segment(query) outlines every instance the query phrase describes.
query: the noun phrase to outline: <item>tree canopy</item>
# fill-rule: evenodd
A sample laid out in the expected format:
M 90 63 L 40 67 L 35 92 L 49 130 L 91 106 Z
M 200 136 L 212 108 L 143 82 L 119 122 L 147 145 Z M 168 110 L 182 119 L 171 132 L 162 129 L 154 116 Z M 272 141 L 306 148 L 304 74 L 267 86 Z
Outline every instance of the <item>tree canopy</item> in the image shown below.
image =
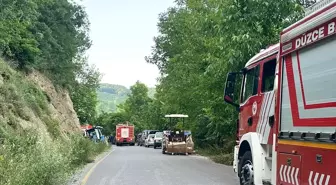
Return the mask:
M 88 33 L 89 27 L 89 22 L 84 8 L 72 1 L 64 0 L 2 0 L 0 3 L 0 54 L 15 68 L 29 72 L 30 69 L 38 70 L 50 78 L 56 86 L 66 88 L 71 92 L 71 96 L 74 102 L 74 106 L 79 116 L 81 121 L 83 121 L 95 116 L 95 107 L 97 100 L 95 91 L 100 79 L 100 75 L 98 70 L 88 65 L 85 55 L 85 51 L 90 48 L 91 44 Z
M 267 46 L 278 43 L 279 34 L 282 29 L 302 17 L 302 7 L 299 1 L 286 0 L 282 1 L 274 0 L 267 1 L 255 0 L 251 1 L 241 0 L 176 0 L 175 5 L 159 15 L 158 27 L 159 35 L 153 39 L 155 43 L 149 56 L 145 57 L 146 61 L 157 66 L 161 74 L 154 98 L 150 99 L 145 96 L 146 89 L 139 82 L 133 86 L 133 90 L 129 98 L 122 107 L 128 118 L 142 128 L 151 129 L 163 129 L 169 126 L 163 115 L 168 114 L 178 113 L 190 115 L 186 122 L 186 127 L 192 130 L 197 145 L 201 146 L 206 143 L 212 145 L 222 146 L 228 141 L 233 140 L 236 127 L 237 113 L 234 108 L 224 103 L 223 96 L 224 83 L 228 72 L 240 70 L 251 57 Z

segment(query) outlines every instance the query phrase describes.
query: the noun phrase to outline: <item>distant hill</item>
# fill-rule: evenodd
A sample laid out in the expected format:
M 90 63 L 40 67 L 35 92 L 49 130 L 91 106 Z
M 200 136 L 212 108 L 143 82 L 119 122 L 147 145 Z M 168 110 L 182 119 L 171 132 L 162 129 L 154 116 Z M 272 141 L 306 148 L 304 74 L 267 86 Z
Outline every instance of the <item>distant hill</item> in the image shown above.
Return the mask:
M 117 105 L 121 104 L 125 102 L 127 98 L 127 96 L 130 92 L 130 90 L 126 87 L 125 86 L 112 84 L 102 83 L 97 91 L 98 98 L 99 102 L 97 106 L 97 108 L 98 114 L 104 111 L 105 112 L 116 112 L 117 110 Z M 149 92 L 148 93 L 149 97 L 153 98 L 155 93 L 155 88 L 149 88 Z

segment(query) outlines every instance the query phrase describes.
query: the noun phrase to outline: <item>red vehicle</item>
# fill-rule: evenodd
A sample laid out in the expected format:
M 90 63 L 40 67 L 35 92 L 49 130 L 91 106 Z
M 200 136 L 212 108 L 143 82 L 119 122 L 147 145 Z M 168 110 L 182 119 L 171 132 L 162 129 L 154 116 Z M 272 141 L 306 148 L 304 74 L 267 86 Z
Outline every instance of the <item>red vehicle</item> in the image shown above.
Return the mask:
M 135 144 L 134 129 L 134 125 L 130 124 L 128 123 L 130 122 L 126 122 L 126 123 L 117 124 L 116 127 L 116 145 L 119 146 L 123 145 L 124 144 L 128 144 L 134 146 Z
M 235 106 L 239 112 L 239 116 L 237 124 L 237 144 L 234 150 L 234 159 L 233 166 L 240 179 L 240 184 L 257 185 L 265 184 L 280 185 L 336 185 L 336 171 L 334 159 L 336 155 L 336 81 L 336 0 L 323 0 L 307 10 L 305 18 L 283 30 L 280 35 L 280 43 L 263 50 L 247 62 L 244 69 L 236 73 L 229 73 L 227 78 L 224 98 L 226 102 Z M 242 77 L 242 83 L 240 97 L 235 99 L 234 94 L 236 80 L 238 76 Z
M 82 125 L 80 126 L 83 133 L 83 137 L 84 136 L 88 137 L 87 129 L 88 130 L 93 128 L 93 126 L 89 124 L 85 124 L 87 125 Z

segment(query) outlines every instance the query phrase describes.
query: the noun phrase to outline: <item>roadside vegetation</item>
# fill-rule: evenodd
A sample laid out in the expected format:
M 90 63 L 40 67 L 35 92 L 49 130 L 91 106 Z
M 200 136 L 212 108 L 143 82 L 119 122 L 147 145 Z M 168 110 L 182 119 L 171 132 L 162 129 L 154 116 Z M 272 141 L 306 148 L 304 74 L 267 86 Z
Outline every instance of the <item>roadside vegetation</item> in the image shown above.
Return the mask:
M 55 185 L 64 183 L 67 179 L 76 169 L 93 160 L 95 156 L 107 149 L 106 143 L 97 144 L 82 136 L 78 128 L 74 130 L 69 124 L 68 127 L 62 127 L 57 117 L 53 117 L 54 112 L 49 107 L 49 103 L 48 94 L 43 91 L 35 84 L 25 78 L 25 75 L 10 68 L 4 61 L 0 60 L 0 83 L 1 81 L 0 90 L 0 114 L 1 118 L 0 125 L 0 184 L 5 185 L 15 184 L 30 185 L 36 184 Z
M 287 26 L 302 17 L 303 7 L 311 1 L 275 0 L 264 1 L 260 0 L 247 1 L 243 0 L 176 0 L 174 6 L 161 13 L 158 19 L 158 29 L 160 34 L 154 38 L 155 43 L 149 56 L 145 57 L 146 61 L 157 66 L 161 73 L 154 98 L 147 97 L 148 88 L 139 81 L 131 88 L 131 93 L 125 103 L 119 106 L 119 113 L 104 113 L 97 118 L 108 127 L 113 128 L 117 121 L 128 120 L 135 125 L 137 133 L 144 129 L 165 129 L 169 128 L 168 120 L 164 119 L 164 115 L 177 113 L 190 115 L 186 120 L 185 129 L 191 129 L 196 147 L 196 151 L 200 154 L 208 156 L 217 162 L 232 165 L 233 149 L 235 138 L 236 124 L 238 116 L 234 108 L 224 103 L 223 92 L 226 76 L 229 71 L 237 71 L 243 68 L 246 62 L 254 55 L 271 44 L 276 44 L 279 39 L 279 32 Z
M 73 172 L 80 167 L 85 164 L 92 161 L 96 155 L 104 151 L 106 148 L 106 144 L 96 144 L 78 134 L 70 134 L 67 139 L 59 138 L 47 144 L 38 137 L 35 130 L 26 130 L 19 134 L 11 132 L 4 133 L 2 130 L 0 134 L 6 139 L 1 143 L 0 158 L 0 184 L 5 185 L 15 184 L 26 185 L 33 185 L 37 184 L 52 185 L 64 184 Z

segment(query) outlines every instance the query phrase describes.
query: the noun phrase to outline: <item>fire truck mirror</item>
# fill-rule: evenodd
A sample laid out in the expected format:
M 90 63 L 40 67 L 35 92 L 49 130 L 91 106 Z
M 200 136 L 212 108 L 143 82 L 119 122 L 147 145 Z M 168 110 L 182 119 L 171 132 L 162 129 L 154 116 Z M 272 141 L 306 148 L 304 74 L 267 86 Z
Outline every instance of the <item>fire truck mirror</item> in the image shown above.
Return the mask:
M 235 103 L 234 102 L 234 92 L 236 77 L 237 73 L 228 73 L 225 86 L 224 95 L 224 101 L 230 104 L 236 106 L 234 107 L 239 107 L 239 105 Z

